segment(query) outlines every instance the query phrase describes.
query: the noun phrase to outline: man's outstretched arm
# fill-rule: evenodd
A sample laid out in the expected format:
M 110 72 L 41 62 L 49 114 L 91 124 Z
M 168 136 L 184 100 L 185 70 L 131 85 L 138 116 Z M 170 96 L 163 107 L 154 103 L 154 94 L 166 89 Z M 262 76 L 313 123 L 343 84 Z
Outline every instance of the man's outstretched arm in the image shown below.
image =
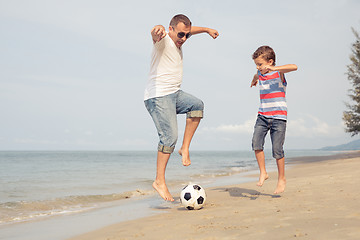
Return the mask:
M 166 36 L 166 32 L 164 26 L 160 25 L 156 25 L 156 26 L 152 28 L 151 32 L 152 38 L 154 43 L 158 42 Z
M 201 33 L 207 33 L 214 39 L 216 39 L 219 35 L 218 31 L 214 29 L 203 27 L 192 26 L 191 29 L 191 34 L 194 35 Z

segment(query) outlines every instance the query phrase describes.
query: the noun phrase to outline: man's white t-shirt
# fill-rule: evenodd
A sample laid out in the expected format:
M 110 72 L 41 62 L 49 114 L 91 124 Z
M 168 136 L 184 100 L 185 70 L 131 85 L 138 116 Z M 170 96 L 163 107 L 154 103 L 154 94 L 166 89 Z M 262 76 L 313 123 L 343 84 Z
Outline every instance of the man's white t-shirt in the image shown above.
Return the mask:
M 168 34 L 160 41 L 153 44 L 153 49 L 151 59 L 151 63 L 148 83 L 147 84 L 144 95 L 144 100 L 156 97 L 160 97 L 174 93 L 179 90 L 182 82 L 183 70 L 183 59 L 182 50 L 178 48 Z

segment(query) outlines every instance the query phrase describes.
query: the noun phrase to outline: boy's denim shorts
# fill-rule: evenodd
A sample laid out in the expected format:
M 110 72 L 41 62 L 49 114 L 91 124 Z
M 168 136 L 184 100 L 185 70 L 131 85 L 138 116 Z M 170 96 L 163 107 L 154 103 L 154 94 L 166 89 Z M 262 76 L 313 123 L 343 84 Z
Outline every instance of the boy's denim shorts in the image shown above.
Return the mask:
M 179 90 L 172 94 L 160 97 L 148 99 L 144 101 L 145 105 L 153 120 L 157 129 L 160 140 L 158 146 L 158 151 L 165 153 L 171 153 L 174 151 L 175 145 L 177 141 L 178 135 L 177 118 L 177 114 L 187 114 L 187 118 L 198 117 L 203 118 L 203 114 L 204 106 L 203 102 L 199 99 L 189 94 L 182 91 L 183 90 Z
M 287 121 L 278 119 L 268 118 L 262 115 L 258 115 L 254 129 L 252 141 L 252 148 L 254 151 L 259 150 L 263 150 L 266 135 L 270 129 L 270 133 L 272 144 L 272 154 L 275 159 L 280 159 L 284 157 L 283 147 L 285 139 L 286 125 Z

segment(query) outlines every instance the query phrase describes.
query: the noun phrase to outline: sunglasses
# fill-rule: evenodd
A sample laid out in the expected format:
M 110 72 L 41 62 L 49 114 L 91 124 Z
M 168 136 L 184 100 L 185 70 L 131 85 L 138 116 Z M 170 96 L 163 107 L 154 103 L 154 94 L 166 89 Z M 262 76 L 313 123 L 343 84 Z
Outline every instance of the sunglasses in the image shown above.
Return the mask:
M 184 32 L 180 32 L 178 33 L 177 34 L 178 39 L 179 38 L 183 38 L 185 35 L 186 39 L 187 39 L 191 37 L 191 33 L 190 32 L 186 34 Z
M 177 37 L 181 39 L 182 38 L 185 36 L 186 38 L 187 39 L 191 37 L 191 33 L 190 32 L 188 33 L 182 32 L 178 32 L 177 35 Z M 175 31 L 174 27 L 173 30 Z

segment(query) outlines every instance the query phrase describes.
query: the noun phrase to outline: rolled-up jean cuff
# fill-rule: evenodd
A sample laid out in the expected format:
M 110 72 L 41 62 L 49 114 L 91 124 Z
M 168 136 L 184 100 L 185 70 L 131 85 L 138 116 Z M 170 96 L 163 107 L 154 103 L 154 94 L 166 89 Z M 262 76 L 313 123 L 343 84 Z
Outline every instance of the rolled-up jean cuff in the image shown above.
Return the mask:
M 175 147 L 169 147 L 159 144 L 158 147 L 158 151 L 161 152 L 171 154 L 174 150 Z
M 187 112 L 187 118 L 192 118 L 196 117 L 203 118 L 203 111 L 201 110 L 195 110 L 197 111 L 193 111 Z

